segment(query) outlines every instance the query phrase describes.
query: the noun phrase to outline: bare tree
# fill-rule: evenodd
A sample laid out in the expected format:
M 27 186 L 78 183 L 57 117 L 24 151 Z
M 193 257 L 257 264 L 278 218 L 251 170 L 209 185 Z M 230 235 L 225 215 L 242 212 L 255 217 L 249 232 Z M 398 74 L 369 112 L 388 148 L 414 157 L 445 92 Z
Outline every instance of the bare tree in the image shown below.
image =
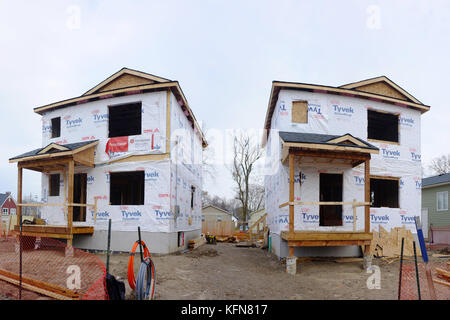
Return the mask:
M 232 177 L 236 185 L 236 198 L 240 203 L 243 223 L 245 228 L 248 226 L 248 218 L 250 211 L 250 196 L 251 175 L 253 171 L 255 163 L 258 160 L 262 157 L 262 150 L 259 146 L 248 134 L 243 133 L 234 137 L 233 148 L 234 155 L 233 164 L 231 170 Z
M 250 214 L 263 208 L 264 206 L 264 201 L 265 189 L 263 185 L 257 184 L 250 184 L 249 187 L 249 206 L 248 204 Z
M 432 160 L 430 166 L 429 164 L 429 169 L 433 171 L 437 175 L 446 173 L 450 173 L 450 154 L 446 155 L 443 155 Z

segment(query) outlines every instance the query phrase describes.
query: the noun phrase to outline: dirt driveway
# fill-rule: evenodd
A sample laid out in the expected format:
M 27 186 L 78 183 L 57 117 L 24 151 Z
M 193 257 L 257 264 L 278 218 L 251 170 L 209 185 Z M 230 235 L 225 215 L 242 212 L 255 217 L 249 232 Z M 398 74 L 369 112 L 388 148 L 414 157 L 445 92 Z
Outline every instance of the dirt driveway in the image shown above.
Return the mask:
M 318 261 L 302 262 L 298 264 L 296 275 L 287 274 L 285 266 L 278 258 L 259 248 L 245 248 L 237 247 L 231 243 L 219 243 L 215 245 L 204 245 L 191 252 L 153 257 L 157 274 L 156 299 L 164 300 L 173 299 L 181 300 L 186 299 L 248 299 L 252 300 L 277 299 L 397 299 L 399 265 L 398 261 L 389 264 L 378 259 L 373 259 L 373 264 L 379 266 L 381 271 L 381 289 L 368 289 L 367 280 L 372 275 L 363 271 L 361 262 L 338 263 L 333 261 Z M 128 254 L 115 254 L 110 257 L 110 273 L 125 280 L 127 299 L 133 299 L 133 293 L 126 282 Z M 135 259 L 135 271 L 139 266 L 139 259 Z M 105 255 L 98 255 L 104 260 Z

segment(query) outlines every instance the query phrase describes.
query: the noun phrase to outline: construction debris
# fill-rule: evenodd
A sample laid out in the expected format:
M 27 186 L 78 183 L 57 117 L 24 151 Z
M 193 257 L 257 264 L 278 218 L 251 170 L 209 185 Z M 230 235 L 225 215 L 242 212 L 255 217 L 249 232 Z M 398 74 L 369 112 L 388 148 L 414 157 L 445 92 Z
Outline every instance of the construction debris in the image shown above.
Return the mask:
M 219 242 L 227 242 L 229 241 L 231 237 L 229 236 L 216 236 L 216 241 Z
M 450 287 L 450 272 L 440 268 L 435 268 L 436 274 L 439 279 L 434 279 L 432 280 L 436 283 Z
M 193 240 L 189 240 L 189 244 L 188 246 L 191 251 L 197 248 L 206 243 L 206 239 L 204 235 L 202 234 L 200 237 Z
M 361 258 L 341 258 L 334 260 L 335 262 L 340 263 L 357 262 L 361 262 L 365 259 Z
M 440 254 L 433 254 L 432 257 L 439 258 L 450 258 L 450 255 Z
M 403 237 L 404 239 L 404 256 L 414 256 L 413 245 L 414 238 L 410 230 L 406 229 L 404 226 L 400 228 L 392 228 L 391 232 L 387 232 L 380 224 L 379 231 L 373 231 L 373 238 L 371 244 L 371 254 L 376 257 L 395 257 L 400 256 L 401 252 L 401 243 Z M 416 255 L 420 256 L 421 254 L 420 250 L 418 250 Z
M 236 247 L 256 247 L 256 244 L 252 241 L 249 241 L 245 242 L 241 242 L 237 244 L 236 243 Z
M 442 269 L 440 268 L 436 268 L 435 270 L 437 274 L 438 277 L 448 282 L 450 282 L 450 272 Z

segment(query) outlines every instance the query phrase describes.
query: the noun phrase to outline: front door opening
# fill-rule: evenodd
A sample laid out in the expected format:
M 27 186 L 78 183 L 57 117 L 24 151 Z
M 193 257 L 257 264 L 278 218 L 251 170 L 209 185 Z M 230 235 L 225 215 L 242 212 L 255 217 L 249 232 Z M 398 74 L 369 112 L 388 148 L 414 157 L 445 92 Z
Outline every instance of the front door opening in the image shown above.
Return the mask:
M 74 174 L 74 178 L 73 199 L 74 203 L 86 204 L 86 198 L 87 178 L 87 174 L 85 173 Z M 86 222 L 86 207 L 73 206 L 73 222 Z
M 342 202 L 343 188 L 343 174 L 336 174 L 320 173 L 320 201 Z M 320 205 L 319 218 L 319 226 L 343 226 L 342 213 L 342 205 Z

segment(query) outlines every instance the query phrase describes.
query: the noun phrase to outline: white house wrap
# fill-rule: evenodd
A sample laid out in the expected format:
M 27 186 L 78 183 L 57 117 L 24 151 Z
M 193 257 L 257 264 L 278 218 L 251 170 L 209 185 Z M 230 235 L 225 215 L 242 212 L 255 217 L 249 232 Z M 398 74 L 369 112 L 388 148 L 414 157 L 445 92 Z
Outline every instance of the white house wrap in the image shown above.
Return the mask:
M 97 203 L 97 213 L 94 207 L 88 206 L 82 221 L 74 220 L 73 226 L 94 226 L 94 234 L 73 239 L 76 245 L 90 249 L 104 249 L 104 233 L 108 228 L 108 220 L 112 219 L 112 229 L 123 241 L 112 246 L 117 250 L 129 250 L 135 239 L 138 225 L 143 233 L 144 239 L 151 236 L 154 240 L 147 244 L 152 252 L 167 253 L 185 248 L 188 242 L 180 239 L 198 237 L 201 231 L 202 149 L 206 144 L 202 133 L 177 82 L 129 69 L 124 68 L 82 96 L 34 109 L 42 116 L 42 153 L 47 145 L 62 149 L 81 143 L 97 142 L 92 166 L 75 163 L 74 174 L 86 174 L 85 203 L 90 204 Z M 52 204 L 66 202 L 70 186 L 66 170 L 48 170 L 42 168 L 42 202 Z M 136 197 L 135 204 L 124 204 L 123 199 L 112 199 L 111 175 L 126 172 L 143 174 L 143 197 L 121 194 L 121 197 Z M 41 216 L 48 225 L 67 225 L 67 208 L 63 206 L 46 206 L 41 209 Z M 58 196 L 50 196 L 50 175 L 60 173 L 59 191 Z M 31 159 L 28 153 L 12 159 L 19 161 Z M 111 112 L 121 110 L 119 116 L 115 115 L 113 122 Z M 119 130 L 127 130 L 133 134 L 121 135 Z M 55 131 L 54 125 L 59 123 L 59 128 Z M 40 154 L 37 149 L 34 154 Z
M 288 83 L 281 83 L 274 85 L 278 90 L 273 89 L 266 120 L 266 128 L 268 132 L 267 147 L 267 167 L 272 169 L 265 179 L 265 207 L 268 214 L 268 226 L 275 239 L 284 231 L 289 231 L 289 206 L 279 207 L 289 201 L 289 165 L 281 162 L 282 156 L 282 142 L 278 132 L 308 133 L 334 135 L 339 136 L 347 134 L 371 143 L 379 149 L 379 153 L 372 154 L 370 161 L 370 175 L 380 177 L 395 177 L 399 180 L 398 198 L 399 208 L 370 207 L 370 230 L 377 230 L 380 224 L 388 231 L 392 228 L 404 226 L 414 232 L 414 216 L 420 216 L 421 200 L 421 176 L 420 115 L 430 107 L 427 107 L 402 90 L 402 97 L 397 96 L 395 102 L 388 100 L 391 93 L 402 89 L 383 76 L 370 81 L 373 87 L 356 90 L 357 86 L 345 89 L 302 84 Z M 364 163 L 354 167 L 348 164 L 335 162 L 328 164 L 314 164 L 295 161 L 294 201 L 319 202 L 319 173 L 341 173 L 343 177 L 343 187 L 342 202 L 358 201 L 364 201 Z M 343 205 L 342 210 L 342 226 L 319 226 L 319 205 L 296 205 L 294 211 L 294 229 L 304 231 L 353 231 L 353 210 L 351 205 Z M 368 138 L 368 109 L 398 115 L 398 142 L 379 141 Z M 303 123 L 293 122 L 292 107 L 294 101 L 307 101 L 307 121 Z M 364 230 L 364 206 L 357 208 L 356 230 Z M 386 92 L 376 92 L 375 84 L 391 91 L 388 95 Z M 279 249 L 277 254 L 283 255 Z

